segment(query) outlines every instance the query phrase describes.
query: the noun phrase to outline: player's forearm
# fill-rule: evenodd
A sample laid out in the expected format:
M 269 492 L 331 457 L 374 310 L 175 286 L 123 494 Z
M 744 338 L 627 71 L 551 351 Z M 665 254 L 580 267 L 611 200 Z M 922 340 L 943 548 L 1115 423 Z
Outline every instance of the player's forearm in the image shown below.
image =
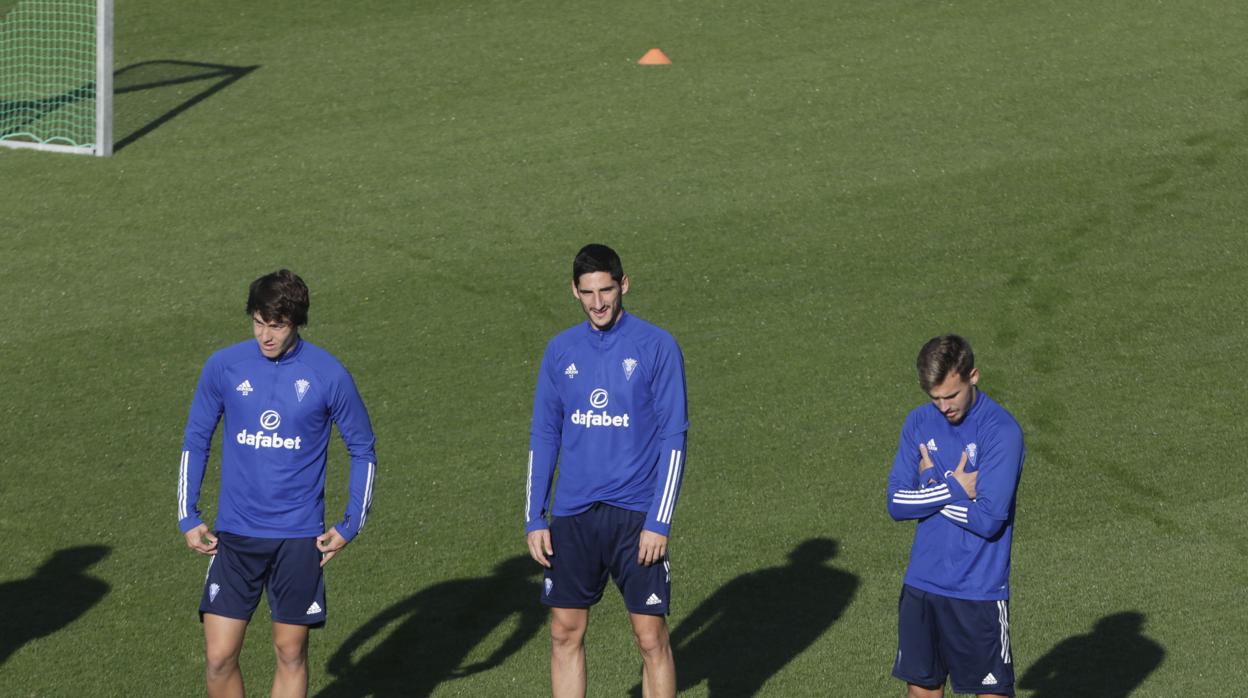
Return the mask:
M 376 467 L 375 456 L 362 458 L 352 458 L 348 503 L 342 520 L 335 524 L 335 528 L 345 540 L 350 541 L 360 532 L 366 523 L 371 510 L 376 476 Z
M 926 518 L 941 511 L 947 505 L 966 500 L 965 493 L 955 483 L 941 482 L 930 487 L 916 488 L 899 486 L 890 483 L 888 506 L 888 512 L 893 519 L 899 521 Z
M 999 534 L 1006 524 L 1006 519 L 998 519 L 988 515 L 981 509 L 976 501 L 945 505 L 940 511 L 940 514 L 957 525 L 983 538 L 991 538 Z
M 183 449 L 180 459 L 177 492 L 177 513 L 180 532 L 185 533 L 203 523 L 198 504 L 208 454 L 206 450 Z
M 644 529 L 666 536 L 670 534 L 671 524 L 683 479 L 687 441 L 684 432 L 662 440 L 660 448 L 659 469 L 653 501 L 648 514 Z
M 551 485 L 558 454 L 558 445 L 535 436 L 531 441 L 527 461 L 525 495 L 525 509 L 524 513 L 526 532 L 547 528 L 546 517 Z

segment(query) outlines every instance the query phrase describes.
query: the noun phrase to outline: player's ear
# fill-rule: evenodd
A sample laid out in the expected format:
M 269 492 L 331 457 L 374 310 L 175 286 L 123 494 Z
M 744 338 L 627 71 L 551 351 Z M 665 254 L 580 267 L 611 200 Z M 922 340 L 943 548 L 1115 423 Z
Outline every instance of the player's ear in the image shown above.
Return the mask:
M 574 279 L 571 283 L 571 291 L 574 299 L 579 299 L 579 292 L 576 281 Z
M 969 375 L 969 384 L 973 386 L 977 385 L 979 380 L 980 376 L 978 368 L 972 368 Z
M 627 275 L 622 275 L 620 282 L 620 291 L 622 295 L 628 292 L 629 286 L 629 280 Z

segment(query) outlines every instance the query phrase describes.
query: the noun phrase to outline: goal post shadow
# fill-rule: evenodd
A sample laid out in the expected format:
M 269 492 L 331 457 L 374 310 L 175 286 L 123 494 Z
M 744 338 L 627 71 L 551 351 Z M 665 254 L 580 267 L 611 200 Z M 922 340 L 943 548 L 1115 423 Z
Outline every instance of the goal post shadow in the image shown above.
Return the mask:
M 200 103 L 222 91 L 261 67 L 257 65 L 247 66 L 235 66 L 191 61 L 164 59 L 135 63 L 114 71 L 114 152 L 121 150 Z

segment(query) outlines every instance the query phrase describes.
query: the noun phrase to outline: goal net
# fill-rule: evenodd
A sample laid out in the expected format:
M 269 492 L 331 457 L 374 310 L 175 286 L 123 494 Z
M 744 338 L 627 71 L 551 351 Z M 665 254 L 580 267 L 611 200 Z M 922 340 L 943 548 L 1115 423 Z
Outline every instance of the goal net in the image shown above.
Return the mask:
M 112 153 L 113 0 L 0 0 L 0 145 L 106 156 Z

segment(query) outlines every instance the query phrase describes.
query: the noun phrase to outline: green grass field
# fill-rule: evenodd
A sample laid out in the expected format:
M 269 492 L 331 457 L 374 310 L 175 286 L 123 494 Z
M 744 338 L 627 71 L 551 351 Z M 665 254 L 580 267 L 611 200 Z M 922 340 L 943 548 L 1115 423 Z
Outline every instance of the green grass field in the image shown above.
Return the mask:
M 313 288 L 309 339 L 335 352 L 355 374 L 377 430 L 380 467 L 370 528 L 329 566 L 330 624 L 312 637 L 312 695 L 538 696 L 548 694 L 546 631 L 536 605 L 537 569 L 504 564 L 524 551 L 521 518 L 530 403 L 537 364 L 547 338 L 582 318 L 566 289 L 571 256 L 585 241 L 618 248 L 632 280 L 628 309 L 674 332 L 685 352 L 692 423 L 687 476 L 673 531 L 677 660 L 693 695 L 900 696 L 904 689 L 890 677 L 899 589 L 912 529 L 887 518 L 884 485 L 903 415 L 924 399 L 913 378 L 913 355 L 930 335 L 956 330 L 973 340 L 987 391 L 1017 415 L 1029 439 L 1014 547 L 1012 636 L 1023 697 L 1236 695 L 1244 683 L 1248 495 L 1234 476 L 1242 462 L 1245 322 L 1248 131 L 1248 7 L 1228 0 L 983 2 L 392 1 L 164 3 L 128 0 L 117 8 L 118 149 L 111 159 L 0 150 L 4 210 L 0 217 L 0 696 L 184 696 L 202 693 L 202 638 L 195 614 L 206 562 L 186 549 L 174 523 L 176 471 L 186 411 L 202 361 L 216 348 L 250 336 L 242 307 L 249 280 L 286 265 Z M 607 594 L 589 634 L 590 695 L 627 695 L 640 669 L 618 596 Z M 251 694 L 266 696 L 273 666 L 266 621 L 253 626 L 242 661 Z M 339 516 L 345 496 L 345 449 L 331 448 L 330 516 Z M 789 554 L 812 538 L 838 542 L 834 559 L 790 565 Z M 643 69 L 633 61 L 660 45 L 675 65 Z M 215 502 L 215 471 L 203 499 Z

